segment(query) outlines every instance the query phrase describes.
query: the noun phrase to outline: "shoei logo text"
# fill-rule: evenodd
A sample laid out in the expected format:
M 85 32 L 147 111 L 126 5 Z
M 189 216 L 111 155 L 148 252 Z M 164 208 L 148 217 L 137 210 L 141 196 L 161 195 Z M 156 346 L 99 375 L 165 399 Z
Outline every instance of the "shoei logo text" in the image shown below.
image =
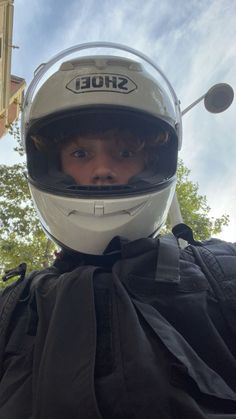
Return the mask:
M 137 85 L 129 78 L 123 75 L 111 74 L 92 74 L 86 75 L 78 76 L 71 80 L 65 87 L 75 93 L 95 92 L 100 91 L 123 93 L 127 94 L 137 89 Z

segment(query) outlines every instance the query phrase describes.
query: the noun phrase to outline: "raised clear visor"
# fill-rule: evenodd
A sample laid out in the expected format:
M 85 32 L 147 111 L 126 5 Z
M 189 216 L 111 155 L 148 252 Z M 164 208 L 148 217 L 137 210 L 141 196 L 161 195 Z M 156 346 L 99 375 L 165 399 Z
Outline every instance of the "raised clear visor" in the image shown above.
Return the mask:
M 110 49 L 120 51 L 122 51 L 127 54 L 128 53 L 141 60 L 155 70 L 156 77 L 161 77 L 165 84 L 168 90 L 168 95 L 173 106 L 175 114 L 175 125 L 179 141 L 178 145 L 178 149 L 181 149 L 182 139 L 182 127 L 181 114 L 179 100 L 171 84 L 161 69 L 149 58 L 144 54 L 130 47 L 120 44 L 109 42 L 92 42 L 90 43 L 78 44 L 62 51 L 54 56 L 46 63 L 39 65 L 35 72 L 34 77 L 30 84 L 25 96 L 23 107 L 21 129 L 23 145 L 25 147 L 24 141 L 25 137 L 25 132 L 29 123 L 29 121 L 31 106 L 39 85 L 45 77 L 45 76 L 55 64 L 60 62 L 63 58 L 85 50 L 98 49 L 103 49 L 102 53 L 104 53 L 104 49 Z

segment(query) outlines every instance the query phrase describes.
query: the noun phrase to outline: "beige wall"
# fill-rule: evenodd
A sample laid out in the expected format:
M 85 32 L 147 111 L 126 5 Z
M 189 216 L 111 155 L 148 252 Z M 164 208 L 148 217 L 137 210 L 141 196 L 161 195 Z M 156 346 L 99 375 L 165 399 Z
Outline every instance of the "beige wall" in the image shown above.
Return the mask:
M 19 115 L 21 105 L 25 86 L 25 82 L 23 79 L 16 76 L 11 76 L 11 64 L 12 42 L 13 20 L 13 6 L 14 0 L 0 0 L 0 139 L 6 132 L 8 127 Z
M 0 45 L 1 49 L 0 62 L 0 114 L 8 107 L 10 95 L 10 81 L 11 63 L 12 39 L 13 17 L 13 0 L 0 0 Z

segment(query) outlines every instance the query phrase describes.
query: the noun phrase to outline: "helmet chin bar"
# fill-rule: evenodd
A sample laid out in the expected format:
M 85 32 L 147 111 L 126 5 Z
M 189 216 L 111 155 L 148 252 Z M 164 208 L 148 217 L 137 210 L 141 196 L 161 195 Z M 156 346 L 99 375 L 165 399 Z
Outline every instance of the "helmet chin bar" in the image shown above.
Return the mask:
M 151 236 L 154 231 L 159 231 L 166 219 L 168 212 L 174 193 L 176 180 L 174 179 L 166 188 L 162 190 L 137 196 L 105 199 L 76 198 L 57 196 L 40 191 L 34 186 L 30 184 L 31 193 L 42 225 L 45 232 L 57 243 L 62 243 L 66 248 L 86 254 L 101 255 L 111 240 L 116 236 L 126 237 L 129 241 Z

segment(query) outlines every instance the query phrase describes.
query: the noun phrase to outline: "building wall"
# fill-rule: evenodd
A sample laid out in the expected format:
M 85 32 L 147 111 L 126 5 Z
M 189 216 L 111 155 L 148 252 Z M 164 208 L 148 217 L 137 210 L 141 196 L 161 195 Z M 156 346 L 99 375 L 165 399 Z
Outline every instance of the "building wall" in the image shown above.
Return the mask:
M 10 92 L 9 105 L 6 112 L 6 110 L 4 110 L 0 115 L 0 138 L 5 134 L 8 129 L 10 124 L 16 120 L 18 118 L 23 100 L 24 89 L 25 87 L 25 83 L 24 79 L 15 76 L 11 76 L 11 81 L 10 85 L 11 87 Z
M 23 98 L 23 91 L 25 86 L 25 82 L 23 79 L 16 76 L 11 76 L 11 64 L 12 42 L 13 20 L 13 6 L 14 0 L 0 0 L 0 138 L 5 134 L 10 124 L 19 116 L 20 108 Z
M 13 15 L 13 0 L 0 0 L 0 113 L 5 110 L 8 106 L 10 95 L 9 87 L 10 85 L 11 61 L 12 43 Z

